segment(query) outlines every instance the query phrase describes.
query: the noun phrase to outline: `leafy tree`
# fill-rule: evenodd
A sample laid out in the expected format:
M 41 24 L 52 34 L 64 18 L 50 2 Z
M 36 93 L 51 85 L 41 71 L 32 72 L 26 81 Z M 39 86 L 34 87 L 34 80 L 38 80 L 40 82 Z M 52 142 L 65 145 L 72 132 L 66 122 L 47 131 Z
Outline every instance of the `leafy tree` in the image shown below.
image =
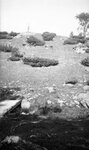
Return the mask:
M 79 19 L 79 23 L 82 28 L 83 32 L 83 35 L 85 39 L 86 37 L 87 31 L 89 27 L 89 13 L 85 13 L 83 12 L 76 16 L 77 19 Z

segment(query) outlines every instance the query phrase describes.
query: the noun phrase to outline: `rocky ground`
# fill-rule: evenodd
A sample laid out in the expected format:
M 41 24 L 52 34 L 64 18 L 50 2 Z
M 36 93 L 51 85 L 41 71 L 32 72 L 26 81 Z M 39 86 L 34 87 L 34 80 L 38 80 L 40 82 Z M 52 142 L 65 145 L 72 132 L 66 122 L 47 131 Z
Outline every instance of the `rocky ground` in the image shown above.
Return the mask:
M 0 101 L 4 101 L 8 99 L 15 100 L 19 98 L 22 100 L 21 105 L 13 112 L 7 115 L 1 120 L 0 130 L 2 131 L 0 137 L 1 142 L 0 147 L 2 149 L 7 149 L 7 143 L 9 143 L 8 147 L 13 149 L 13 142 L 14 144 L 14 148 L 19 149 L 23 148 L 23 149 L 31 147 L 33 149 L 46 149 L 50 150 L 50 148 L 54 150 L 63 149 L 71 149 L 71 147 L 74 149 L 84 149 L 82 150 L 88 149 L 89 139 L 87 135 L 88 131 L 88 121 L 83 121 L 88 119 L 89 113 L 89 69 L 81 64 L 81 60 L 89 56 L 89 52 L 87 54 L 83 48 L 79 48 L 81 45 L 62 45 L 66 37 L 56 36 L 53 41 L 47 41 L 44 46 L 29 46 L 26 41 L 27 35 L 22 34 L 10 40 L 0 40 L 0 44 L 9 44 L 13 46 L 18 48 L 20 53 L 24 55 L 24 58 L 28 56 L 33 58 L 38 57 L 58 60 L 59 64 L 57 66 L 45 67 L 32 67 L 23 63 L 22 59 L 19 61 L 11 61 L 8 59 L 11 55 L 11 53 L 0 52 Z M 41 34 L 34 35 L 42 39 Z M 53 145 L 53 141 L 56 143 Z M 26 141 L 30 141 L 29 143 Z
M 5 53 L 1 52 L 0 55 L 1 59 L 0 60 L 1 67 L 0 78 L 0 82 L 1 86 L 6 87 L 10 87 L 17 86 L 21 88 L 21 90 L 18 94 L 19 94 L 25 98 L 23 99 L 21 107 L 22 107 L 22 111 L 24 111 L 23 105 L 27 107 L 28 104 L 28 113 L 38 113 L 39 107 L 47 107 L 47 110 L 49 107 L 53 107 L 59 106 L 59 107 L 61 111 L 56 112 L 56 116 L 60 118 L 60 117 L 65 118 L 74 118 L 88 114 L 89 104 L 89 98 L 88 100 L 89 92 L 89 76 L 88 67 L 85 67 L 80 63 L 82 59 L 89 55 L 87 54 L 89 53 L 85 53 L 83 47 L 81 51 L 81 45 L 77 46 L 73 45 L 63 45 L 63 41 L 67 38 L 59 36 L 55 37 L 53 41 L 47 41 L 45 45 L 47 46 L 29 46 L 29 45 L 26 41 L 27 35 L 22 34 L 18 36 L 10 40 L 1 40 L 0 43 L 3 44 L 11 45 L 14 47 L 19 48 L 20 53 L 21 53 L 25 56 L 23 57 L 29 56 L 34 58 L 35 57 L 50 58 L 55 59 L 59 61 L 59 65 L 47 68 L 45 67 L 32 68 L 32 67 L 24 65 L 22 61 L 14 62 L 8 61 L 9 56 L 10 58 L 10 53 Z M 39 34 L 34 35 L 40 39 L 42 39 L 41 35 Z M 52 108 L 48 112 L 52 112 Z M 55 116 L 55 113 L 53 113 L 53 116 Z

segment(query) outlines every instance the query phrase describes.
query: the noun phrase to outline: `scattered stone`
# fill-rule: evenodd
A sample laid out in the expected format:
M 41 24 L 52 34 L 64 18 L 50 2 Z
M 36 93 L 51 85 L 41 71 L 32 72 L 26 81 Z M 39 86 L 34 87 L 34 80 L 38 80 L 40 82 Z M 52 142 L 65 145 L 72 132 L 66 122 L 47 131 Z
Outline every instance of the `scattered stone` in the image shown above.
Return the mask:
M 60 103 L 60 107 L 62 107 L 64 105 L 64 101 L 59 99 L 58 100 L 59 105 Z
M 85 52 L 86 51 L 82 48 L 78 48 L 78 46 L 75 51 L 78 53 L 84 54 Z
M 45 89 L 46 89 L 48 93 L 56 93 L 56 87 L 54 83 L 52 87 L 45 87 Z
M 79 104 L 79 101 L 75 100 L 75 102 L 74 100 L 75 104 L 79 106 L 80 102 Z
M 89 90 L 89 86 L 87 85 L 86 85 L 82 88 L 86 91 Z
M 85 93 L 81 93 L 76 97 L 79 99 L 86 99 L 84 100 L 89 99 L 89 92 Z
M 77 95 L 74 95 L 73 98 L 75 101 L 77 99 Z
M 49 100 L 47 100 L 47 103 L 48 105 L 51 104 L 53 103 Z
M 73 48 L 77 53 L 84 54 L 86 52 L 87 48 L 87 46 L 83 45 L 85 44 L 80 43 L 78 44 L 76 44 L 78 45 Z

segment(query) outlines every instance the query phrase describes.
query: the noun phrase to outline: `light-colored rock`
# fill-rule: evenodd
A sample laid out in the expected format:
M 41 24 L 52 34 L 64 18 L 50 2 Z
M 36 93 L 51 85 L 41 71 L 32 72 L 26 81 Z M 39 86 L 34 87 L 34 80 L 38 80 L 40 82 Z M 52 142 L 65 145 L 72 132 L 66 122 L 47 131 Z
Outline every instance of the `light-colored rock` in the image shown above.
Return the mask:
M 82 88 L 86 91 L 89 90 L 89 86 L 87 85 L 86 85 Z
M 85 93 L 80 93 L 77 97 L 79 100 L 80 104 L 86 108 L 89 108 L 89 92 Z
M 75 101 L 77 99 L 77 95 L 74 95 L 73 98 Z
M 47 99 L 47 104 L 52 104 L 52 101 L 48 100 Z
M 76 97 L 79 99 L 85 99 L 83 100 L 89 99 L 89 92 L 85 93 L 81 93 Z
M 21 107 L 22 113 L 28 113 L 29 115 L 29 112 L 31 105 L 29 100 L 27 99 L 23 99 L 21 103 Z
M 54 83 L 52 87 L 45 87 L 45 89 L 46 89 L 48 93 L 55 93 L 56 91 L 56 85 L 55 87 Z
M 84 54 L 85 52 L 83 48 L 76 48 L 75 52 L 76 51 L 78 53 Z
M 81 104 L 78 102 L 80 101 L 75 100 L 74 103 L 77 105 Z
M 7 136 L 3 141 L 3 143 L 9 143 L 7 144 L 13 143 L 17 143 L 22 139 L 18 136 Z
M 64 101 L 59 99 L 58 100 L 57 102 L 61 105 L 60 106 L 61 108 L 64 104 Z

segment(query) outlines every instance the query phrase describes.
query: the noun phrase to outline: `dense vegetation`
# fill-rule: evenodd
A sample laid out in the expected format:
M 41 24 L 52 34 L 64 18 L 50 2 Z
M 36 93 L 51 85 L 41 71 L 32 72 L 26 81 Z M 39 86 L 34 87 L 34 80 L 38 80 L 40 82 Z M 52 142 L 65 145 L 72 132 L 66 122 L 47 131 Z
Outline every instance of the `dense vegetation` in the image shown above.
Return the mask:
M 45 32 L 42 34 L 42 36 L 45 42 L 46 41 L 52 41 L 53 39 L 56 35 L 55 33 Z
M 41 66 L 45 67 L 58 65 L 58 61 L 53 59 L 49 59 L 36 57 L 34 58 L 28 57 L 23 59 L 24 64 L 31 65 L 29 66 L 36 67 L 43 67 Z
M 35 46 L 42 46 L 46 43 L 45 42 L 39 39 L 34 36 L 29 36 L 31 37 L 27 38 L 27 41 L 30 45 Z
M 74 44 L 83 43 L 83 44 L 87 41 L 83 38 L 85 37 L 76 36 L 72 36 L 74 37 L 69 38 L 64 41 L 64 45 L 67 44 Z

